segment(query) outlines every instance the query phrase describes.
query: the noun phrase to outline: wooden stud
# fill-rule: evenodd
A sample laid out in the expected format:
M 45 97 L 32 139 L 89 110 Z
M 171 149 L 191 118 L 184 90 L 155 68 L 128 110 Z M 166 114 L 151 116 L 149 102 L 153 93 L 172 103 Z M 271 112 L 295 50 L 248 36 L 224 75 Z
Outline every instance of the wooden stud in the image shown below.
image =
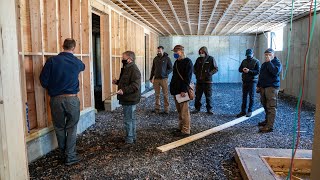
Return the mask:
M 61 44 L 63 43 L 66 38 L 71 38 L 71 4 L 70 0 L 60 0 L 59 3 L 60 23 L 60 30 L 59 28 L 60 36 L 60 40 Z
M 43 128 L 47 126 L 47 122 L 48 122 L 46 110 L 45 95 L 45 91 L 42 87 L 40 83 L 39 77 L 42 69 L 43 67 L 43 60 L 41 56 L 34 56 L 32 57 L 33 67 L 34 84 L 35 96 L 35 100 L 37 119 L 37 128 Z M 30 0 L 30 9 L 31 31 L 32 51 L 39 52 L 43 51 L 42 44 L 42 37 L 41 22 L 40 1 L 38 0 Z
M 207 25 L 205 30 L 204 35 L 206 35 L 206 33 L 210 24 L 211 24 L 211 22 L 216 11 L 217 7 L 219 3 L 219 0 L 216 0 L 215 3 L 214 7 L 212 11 Z
M 24 103 L 22 98 L 24 90 L 20 83 L 21 82 L 20 71 L 21 67 L 18 55 L 18 38 L 16 18 L 17 12 L 15 1 L 0 1 L 0 52 L 0 132 L 0 179 L 9 180 L 24 179 L 28 179 L 28 168 L 26 150 L 26 144 L 24 136 L 25 132 L 24 127 L 25 112 Z

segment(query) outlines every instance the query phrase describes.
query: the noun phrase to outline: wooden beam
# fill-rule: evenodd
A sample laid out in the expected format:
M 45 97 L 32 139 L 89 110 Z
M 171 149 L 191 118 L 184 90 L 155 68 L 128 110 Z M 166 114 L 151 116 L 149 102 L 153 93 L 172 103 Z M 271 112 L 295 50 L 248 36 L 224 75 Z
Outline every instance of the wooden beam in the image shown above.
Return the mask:
M 59 7 L 60 17 L 60 42 L 63 43 L 66 38 L 70 38 L 72 37 L 71 32 L 71 4 L 70 0 L 61 0 L 59 1 L 60 5 Z
M 163 23 L 161 23 L 147 10 L 138 0 L 134 0 L 136 4 L 137 2 L 138 6 L 141 6 L 139 7 L 143 9 L 143 11 L 145 11 L 153 20 L 154 18 L 154 22 L 155 21 L 170 35 L 173 35 L 166 29 L 168 28 L 166 28 L 161 24 Z
M 32 56 L 33 68 L 34 84 L 35 96 L 35 100 L 37 119 L 37 128 L 43 128 L 47 126 L 48 119 L 47 116 L 46 106 L 45 99 L 45 89 L 43 89 L 40 83 L 39 77 L 42 69 L 43 67 L 43 60 L 42 56 Z M 41 18 L 40 5 L 40 1 L 38 0 L 30 0 L 30 11 L 31 31 L 32 51 L 39 52 L 43 52 L 42 35 Z M 54 2 L 55 4 L 55 1 L 51 1 Z
M 208 22 L 205 30 L 204 34 L 205 36 L 208 29 L 209 25 L 210 25 L 216 10 L 219 3 L 219 0 L 216 0 L 215 3 L 214 7 L 212 11 Z
M 197 35 L 199 35 L 201 26 L 201 20 L 202 12 L 203 0 L 200 0 L 199 10 L 198 23 L 198 28 Z
M 216 33 L 216 30 L 222 21 L 223 19 L 229 11 L 234 3 L 235 1 L 236 0 L 232 0 L 228 7 L 224 12 L 224 14 L 223 14 L 214 28 L 211 33 L 212 36 L 215 31 Z
M 184 36 L 185 34 L 184 29 L 183 28 L 178 17 L 174 8 L 172 4 L 171 0 L 167 0 L 168 4 L 169 4 L 170 8 L 174 15 L 176 20 L 178 23 L 183 33 Z
M 163 35 L 166 35 L 161 31 L 159 30 L 150 23 L 145 19 L 137 13 L 124 3 L 120 0 L 115 0 L 118 2 L 123 6 L 126 8 L 142 20 L 152 28 L 156 31 Z
M 197 140 L 207 136 L 225 129 L 240 123 L 249 119 L 251 118 L 249 117 L 244 117 L 241 117 L 229 122 L 218 126 L 213 128 L 185 138 L 179 140 L 162 146 L 156 148 L 161 152 L 165 152 L 172 149 L 179 147 L 186 144 Z M 253 112 L 251 117 L 253 117 L 263 112 L 264 112 L 264 108 L 261 108 Z
M 311 179 L 315 180 L 316 179 L 320 177 L 320 173 L 319 169 L 320 165 L 320 97 L 318 94 L 317 98 L 316 109 L 315 119 L 314 132 L 313 146 L 312 151 L 312 162 L 311 175 Z M 318 73 L 317 88 L 317 92 L 319 92 L 320 90 L 320 64 L 318 64 Z M 318 58 L 320 62 L 320 48 L 316 48 L 318 49 Z
M 219 35 L 221 35 L 224 29 L 228 27 L 231 22 L 234 21 L 235 18 L 238 17 L 239 13 L 240 12 L 249 4 L 250 4 L 252 0 L 248 0 L 245 5 L 241 7 L 241 8 L 237 13 L 237 14 L 233 16 L 231 20 L 223 27 L 219 33 Z
M 242 32 L 241 30 L 248 25 L 254 21 L 258 19 L 262 16 L 268 12 L 268 10 L 266 11 L 265 11 L 259 15 L 255 18 L 254 18 L 248 22 L 240 28 L 238 28 L 235 32 L 235 33 L 240 32 L 240 31 Z M 280 4 L 284 2 L 282 1 L 286 1 L 284 0 L 282 0 L 278 2 L 273 5 L 269 8 L 269 10 L 274 8 L 275 7 Z
M 187 0 L 184 0 L 184 5 L 186 13 L 186 15 L 188 23 L 189 31 L 190 31 L 190 35 L 192 35 L 192 31 L 190 19 L 189 15 L 189 11 L 188 4 Z M 170 1 L 171 3 L 171 0 Z
M 24 91 L 21 86 L 20 67 L 21 67 L 18 55 L 18 49 L 17 22 L 16 11 L 18 7 L 15 6 L 16 1 L 0 1 L 0 77 L 0 151 L 0 179 L 7 180 L 28 179 L 28 169 L 26 149 L 24 122 L 25 111 L 22 92 Z
M 267 2 L 268 2 L 268 0 L 264 0 L 261 4 L 259 4 L 256 8 L 243 18 L 231 28 L 228 30 L 226 34 L 228 34 L 241 23 L 248 17 L 255 13 L 257 10 L 258 9 L 262 6 Z
M 178 34 L 175 28 L 174 28 L 167 18 L 163 13 L 161 9 L 159 7 L 154 0 L 149 0 L 154 7 L 158 10 L 161 15 L 166 21 L 169 25 L 174 31 L 176 34 L 177 35 L 179 35 L 179 32 Z

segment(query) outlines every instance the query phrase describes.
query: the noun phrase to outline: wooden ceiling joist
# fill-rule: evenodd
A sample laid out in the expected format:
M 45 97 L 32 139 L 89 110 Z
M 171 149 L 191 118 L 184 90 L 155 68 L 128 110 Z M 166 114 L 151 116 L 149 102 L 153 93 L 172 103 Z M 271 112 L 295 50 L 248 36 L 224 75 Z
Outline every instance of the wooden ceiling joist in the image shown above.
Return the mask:
M 212 11 L 207 25 L 205 30 L 204 35 L 206 35 L 206 33 L 210 24 L 211 24 L 211 22 L 216 11 L 217 7 L 219 3 L 219 0 L 216 0 L 215 3 L 214 7 Z
M 290 10 L 291 0 L 168 0 L 164 1 L 158 0 L 110 0 L 118 5 L 118 6 L 126 11 L 131 15 L 143 22 L 164 36 L 177 35 L 219 35 L 242 34 L 252 34 L 258 32 L 262 32 L 267 30 L 271 27 L 276 27 L 284 23 L 286 23 L 290 15 Z M 311 2 L 308 0 L 295 0 L 295 5 L 296 5 L 294 17 L 299 16 L 309 11 L 308 8 L 298 8 L 307 6 Z
M 149 26 L 156 31 L 163 35 L 165 35 L 164 33 L 155 27 L 145 19 L 142 17 L 128 6 L 120 0 L 115 0 L 118 2 L 127 9 L 131 12 L 141 20 L 143 21 Z
M 244 25 L 236 31 L 234 32 L 236 33 L 240 32 L 243 33 L 244 31 L 245 30 L 241 30 L 246 27 L 254 21 L 257 21 L 258 20 L 267 13 L 271 10 L 274 10 L 274 7 L 278 7 L 277 6 L 285 1 L 289 2 L 286 0 L 282 0 L 278 2 L 273 5 L 267 10 L 266 10 L 255 18 L 254 18 L 250 21 Z
M 231 23 L 238 17 L 239 17 L 239 15 L 250 3 L 254 0 L 248 0 L 245 5 L 241 7 L 241 8 L 236 15 L 234 15 L 230 21 L 223 27 L 219 33 L 220 36 L 222 33 L 230 24 Z
M 169 4 L 170 8 L 174 15 L 176 20 L 178 23 L 183 33 L 184 36 L 185 34 L 185 33 L 180 21 L 172 4 L 171 0 L 167 0 L 168 4 Z
M 235 1 L 236 0 L 232 0 L 228 7 L 223 14 L 214 28 L 211 33 L 211 35 L 213 35 L 219 26 L 223 19 L 231 8 Z
M 151 3 L 158 11 L 165 20 L 166 20 L 167 24 L 169 24 L 169 26 L 173 29 L 177 36 L 179 34 L 169 21 L 168 18 L 167 18 L 159 7 L 154 0 L 149 0 Z
M 266 23 L 259 27 L 262 29 L 264 29 L 263 27 L 268 27 L 264 30 L 266 31 L 269 31 L 273 29 L 276 29 L 278 26 L 285 25 L 283 24 L 289 22 L 291 18 L 291 14 L 289 13 L 285 13 L 284 15 L 278 16 L 277 17 L 277 18 L 270 21 Z M 306 3 L 305 4 L 301 4 L 301 6 L 297 5 L 294 5 L 294 13 L 293 18 L 294 18 L 301 15 L 301 14 L 305 14 L 305 12 L 309 10 L 310 3 Z M 275 24 L 270 26 L 271 23 L 273 23 Z M 320 7 L 319 3 L 317 6 L 318 7 Z M 313 12 L 314 8 L 314 6 L 312 9 Z M 291 6 L 290 4 L 290 8 L 291 10 Z M 249 31 L 252 32 L 253 30 Z M 284 10 L 283 8 L 282 10 Z M 269 19 L 271 19 L 270 17 Z M 296 12 L 298 13 L 295 13 Z
M 184 4 L 187 20 L 190 33 L 190 35 L 192 35 L 192 31 L 190 19 L 189 14 L 189 10 L 187 0 L 184 0 Z
M 153 20 L 154 18 L 154 22 L 155 21 L 170 35 L 173 35 L 167 30 L 168 29 L 161 24 L 163 23 L 161 23 L 147 10 L 138 0 L 134 0 L 134 2 L 138 4 L 140 8 L 144 10 Z
M 260 4 L 252 11 L 243 18 L 231 28 L 228 30 L 226 34 L 230 34 L 236 26 L 237 28 L 239 24 L 240 24 L 246 19 L 251 16 L 255 13 L 256 13 L 256 11 L 264 5 L 268 0 L 265 0 Z
M 200 0 L 199 10 L 198 25 L 197 35 L 199 35 L 201 26 L 201 20 L 202 12 L 203 0 Z

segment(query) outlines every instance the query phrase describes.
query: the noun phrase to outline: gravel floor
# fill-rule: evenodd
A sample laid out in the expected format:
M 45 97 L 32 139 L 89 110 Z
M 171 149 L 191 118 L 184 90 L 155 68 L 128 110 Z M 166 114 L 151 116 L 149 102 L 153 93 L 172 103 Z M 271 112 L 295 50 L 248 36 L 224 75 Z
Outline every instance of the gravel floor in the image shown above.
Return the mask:
M 138 141 L 134 147 L 124 149 L 119 146 L 119 141 L 124 135 L 121 108 L 111 113 L 99 112 L 96 119 L 96 124 L 90 128 L 78 137 L 78 152 L 84 158 L 80 164 L 70 167 L 66 167 L 58 161 L 58 150 L 54 151 L 43 157 L 29 166 L 31 179 L 220 179 L 242 179 L 234 159 L 235 147 L 262 148 L 292 148 L 292 130 L 295 107 L 295 99 L 280 94 L 277 117 L 274 132 L 265 134 L 258 133 L 257 123 L 265 118 L 263 113 L 247 121 L 189 144 L 164 153 L 159 153 L 154 148 L 179 139 L 171 134 L 172 129 L 177 127 L 177 115 L 172 97 L 171 97 L 171 113 L 167 115 L 163 114 L 157 115 L 151 112 L 154 106 L 154 95 L 140 102 L 137 111 L 138 121 L 137 125 Z M 192 116 L 192 135 L 235 119 L 235 115 L 239 112 L 241 104 L 241 84 L 215 84 L 214 89 L 214 116 L 206 115 L 204 106 L 201 113 Z M 311 149 L 312 145 L 314 122 L 314 107 L 310 105 L 304 105 L 302 116 L 301 139 L 300 148 Z M 259 108 L 260 104 L 257 96 L 255 108 Z M 193 109 L 193 102 L 190 107 Z

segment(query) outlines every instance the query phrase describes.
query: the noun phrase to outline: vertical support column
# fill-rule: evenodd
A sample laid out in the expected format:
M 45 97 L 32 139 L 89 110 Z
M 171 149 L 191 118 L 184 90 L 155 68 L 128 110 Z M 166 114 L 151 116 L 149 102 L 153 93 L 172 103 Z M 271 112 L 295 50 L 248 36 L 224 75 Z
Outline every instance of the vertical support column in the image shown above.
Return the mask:
M 24 136 L 24 107 L 22 97 L 22 93 L 20 81 L 20 67 L 18 53 L 16 19 L 16 12 L 15 1 L 0 1 L 0 148 L 0 179 L 17 180 L 28 179 L 28 170 L 26 152 L 26 148 Z
M 312 160 L 311 179 L 314 180 L 318 179 L 320 177 L 320 173 L 319 169 L 320 165 L 320 97 L 318 94 L 317 98 L 316 109 L 315 121 L 314 138 L 313 143 Z M 316 92 L 319 92 L 320 88 L 320 63 L 318 66 L 318 82 L 317 86 L 318 91 Z M 320 58 L 319 56 L 318 58 Z

